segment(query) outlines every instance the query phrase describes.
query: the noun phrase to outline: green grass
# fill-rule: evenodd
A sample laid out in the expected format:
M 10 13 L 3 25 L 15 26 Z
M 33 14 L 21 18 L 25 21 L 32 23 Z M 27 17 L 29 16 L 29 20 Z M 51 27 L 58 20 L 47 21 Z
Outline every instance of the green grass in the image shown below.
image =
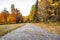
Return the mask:
M 9 32 L 10 32 L 18 28 L 22 27 L 25 23 L 21 23 L 19 24 L 12 24 L 0 25 L 0 36 L 2 36 L 8 33 Z

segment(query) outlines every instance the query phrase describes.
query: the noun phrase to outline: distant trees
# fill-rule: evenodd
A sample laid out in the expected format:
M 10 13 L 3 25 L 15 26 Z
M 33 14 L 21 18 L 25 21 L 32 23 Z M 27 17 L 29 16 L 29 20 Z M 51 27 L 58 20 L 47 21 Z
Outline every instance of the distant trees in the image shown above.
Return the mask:
M 23 21 L 22 15 L 17 8 L 16 10 L 12 11 L 12 12 L 7 18 L 8 23 L 22 23 Z
M 5 7 L 4 10 L 1 12 L 0 17 L 0 24 L 6 24 L 9 23 L 7 24 L 11 23 L 9 24 L 16 23 L 22 23 L 23 22 L 23 18 L 22 15 L 16 7 L 16 10 L 13 4 L 11 7 L 11 13 L 9 13 L 6 9 Z
M 11 6 L 11 13 L 9 13 L 6 9 L 5 7 L 4 10 L 1 12 L 0 17 L 0 24 L 13 23 L 20 23 L 33 22 L 46 22 L 50 21 L 51 22 L 55 22 L 60 21 L 60 1 L 58 0 L 59 1 L 53 0 L 40 0 L 38 3 L 38 0 L 36 2 L 36 4 L 32 5 L 31 12 L 30 10 L 30 15 L 24 16 L 22 16 L 22 15 L 18 9 L 16 8 L 15 7 L 13 3 Z
M 26 15 L 26 21 L 27 23 L 31 22 L 29 18 L 29 14 L 27 17 Z

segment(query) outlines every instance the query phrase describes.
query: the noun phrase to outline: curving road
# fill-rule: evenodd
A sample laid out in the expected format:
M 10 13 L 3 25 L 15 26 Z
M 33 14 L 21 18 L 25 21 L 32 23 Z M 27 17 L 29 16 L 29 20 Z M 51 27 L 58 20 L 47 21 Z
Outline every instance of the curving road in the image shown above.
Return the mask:
M 51 33 L 44 29 L 38 27 L 28 23 L 26 25 L 21 28 L 19 28 L 11 32 L 6 35 L 4 35 L 4 36 L 0 38 L 0 40 L 60 40 L 60 37 L 55 35 L 52 33 Z

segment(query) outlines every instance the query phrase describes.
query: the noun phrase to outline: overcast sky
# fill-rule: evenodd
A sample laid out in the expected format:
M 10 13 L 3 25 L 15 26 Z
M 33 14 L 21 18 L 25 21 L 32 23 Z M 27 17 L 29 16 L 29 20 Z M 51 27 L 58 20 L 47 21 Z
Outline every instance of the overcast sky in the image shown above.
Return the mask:
M 32 5 L 36 3 L 36 0 L 0 0 L 0 13 L 4 8 L 8 8 L 7 9 L 10 13 L 11 9 L 11 4 L 14 4 L 16 9 L 17 8 L 18 8 L 22 14 L 23 16 L 27 16 L 29 13 L 31 9 Z

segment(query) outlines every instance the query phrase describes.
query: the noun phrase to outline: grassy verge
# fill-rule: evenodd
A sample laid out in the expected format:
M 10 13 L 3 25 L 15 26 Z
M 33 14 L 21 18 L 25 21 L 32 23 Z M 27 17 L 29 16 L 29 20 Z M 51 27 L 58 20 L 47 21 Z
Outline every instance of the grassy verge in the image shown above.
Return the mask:
M 22 27 L 25 23 L 22 23 L 18 24 L 10 24 L 4 25 L 0 25 L 0 36 L 2 36 L 8 33 L 9 32 L 10 32 L 18 28 Z
M 60 35 L 60 25 L 57 23 L 45 23 L 47 24 L 43 23 L 32 23 L 37 26 L 45 29 L 48 30 L 48 31 L 53 33 L 57 35 Z

